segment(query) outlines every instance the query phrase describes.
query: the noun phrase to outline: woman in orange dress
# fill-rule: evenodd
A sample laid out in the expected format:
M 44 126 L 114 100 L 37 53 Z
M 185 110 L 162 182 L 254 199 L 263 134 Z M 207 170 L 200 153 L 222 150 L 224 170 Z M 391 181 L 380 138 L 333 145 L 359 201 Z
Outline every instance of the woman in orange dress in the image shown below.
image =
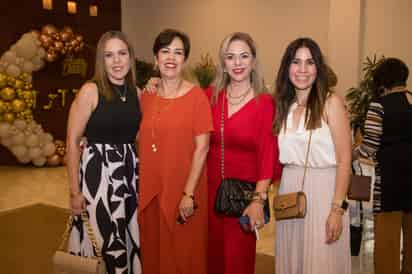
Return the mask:
M 203 90 L 182 79 L 181 72 L 190 51 L 190 43 L 187 35 L 175 30 L 165 30 L 159 34 L 154 43 L 153 50 L 155 57 L 155 62 L 159 69 L 161 78 L 158 91 L 154 94 L 146 93 L 142 95 L 141 102 L 143 117 L 139 139 L 140 170 L 139 218 L 141 237 L 141 251 L 143 272 L 149 274 L 158 274 L 162 273 L 175 274 L 207 274 L 207 191 L 206 172 L 204 166 L 209 146 L 209 135 L 213 128 L 210 104 Z

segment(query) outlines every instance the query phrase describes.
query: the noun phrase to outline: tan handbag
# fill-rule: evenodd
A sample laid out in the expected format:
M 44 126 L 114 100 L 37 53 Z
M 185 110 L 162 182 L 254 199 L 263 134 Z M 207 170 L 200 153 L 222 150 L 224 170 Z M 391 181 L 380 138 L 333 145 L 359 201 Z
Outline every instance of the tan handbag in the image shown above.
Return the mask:
M 101 251 L 97 244 L 96 238 L 95 237 L 86 212 L 83 212 L 81 215 L 82 220 L 85 225 L 89 238 L 92 243 L 94 249 L 96 253 L 96 257 L 84 257 L 71 254 L 64 250 L 64 248 L 67 243 L 69 235 L 73 225 L 73 216 L 70 216 L 67 225 L 66 230 L 63 235 L 63 239 L 61 245 L 55 253 L 52 260 L 53 265 L 54 269 L 54 274 L 105 274 L 107 273 L 104 261 L 103 262 Z
M 306 196 L 303 190 L 304 182 L 306 174 L 307 169 L 307 165 L 310 148 L 311 139 L 312 135 L 312 131 L 310 131 L 308 144 L 306 154 L 305 160 L 304 171 L 302 182 L 301 191 L 289 193 L 278 195 L 274 197 L 274 209 L 275 219 L 278 221 L 288 219 L 300 218 L 304 218 L 306 214 Z

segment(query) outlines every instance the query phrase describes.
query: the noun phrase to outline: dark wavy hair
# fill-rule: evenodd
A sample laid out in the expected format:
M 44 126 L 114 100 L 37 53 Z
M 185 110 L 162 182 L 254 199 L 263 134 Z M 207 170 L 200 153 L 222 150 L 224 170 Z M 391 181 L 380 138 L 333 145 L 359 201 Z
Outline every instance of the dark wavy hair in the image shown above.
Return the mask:
M 290 43 L 286 49 L 281 61 L 276 80 L 275 86 L 276 118 L 274 124 L 274 132 L 279 133 L 282 128 L 286 128 L 286 122 L 289 109 L 292 103 L 296 101 L 296 92 L 294 87 L 289 78 L 289 68 L 295 56 L 298 49 L 303 48 L 307 48 L 310 52 L 316 66 L 317 72 L 315 82 L 311 88 L 307 103 L 307 111 L 305 113 L 305 127 L 308 129 L 314 129 L 321 126 L 321 121 L 324 110 L 326 99 L 331 92 L 328 86 L 328 70 L 321 51 L 317 43 L 310 38 L 298 38 Z
M 154 44 L 152 50 L 154 55 L 157 56 L 160 50 L 170 45 L 175 38 L 179 38 L 182 41 L 183 45 L 185 61 L 189 57 L 190 51 L 191 46 L 189 36 L 184 33 L 180 31 L 173 29 L 166 29 L 159 33 L 154 42 Z
M 409 74 L 409 70 L 407 66 L 404 62 L 399 59 L 395 58 L 386 58 L 374 71 L 372 75 L 375 96 L 379 96 L 383 92 L 383 88 L 390 89 L 394 87 L 401 86 L 405 86 L 408 79 Z

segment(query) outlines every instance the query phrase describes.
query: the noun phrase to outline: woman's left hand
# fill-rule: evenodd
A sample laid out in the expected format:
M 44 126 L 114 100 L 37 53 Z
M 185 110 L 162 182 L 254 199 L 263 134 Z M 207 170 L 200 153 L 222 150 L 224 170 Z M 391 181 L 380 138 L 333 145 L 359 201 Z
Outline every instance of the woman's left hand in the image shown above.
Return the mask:
M 342 219 L 343 215 L 342 214 L 337 212 L 331 211 L 328 217 L 326 224 L 326 244 L 330 244 L 336 241 L 340 238 L 342 231 L 343 226 L 342 223 Z
M 249 218 L 250 225 L 250 229 L 252 232 L 255 227 L 258 229 L 262 228 L 264 225 L 264 213 L 263 209 L 264 207 L 262 203 L 258 202 L 254 202 L 252 201 L 246 208 L 243 213 L 243 215 L 247 215 Z
M 179 204 L 179 213 L 185 222 L 187 221 L 188 217 L 192 216 L 194 213 L 194 200 L 190 197 L 186 195 L 184 195 L 181 200 Z

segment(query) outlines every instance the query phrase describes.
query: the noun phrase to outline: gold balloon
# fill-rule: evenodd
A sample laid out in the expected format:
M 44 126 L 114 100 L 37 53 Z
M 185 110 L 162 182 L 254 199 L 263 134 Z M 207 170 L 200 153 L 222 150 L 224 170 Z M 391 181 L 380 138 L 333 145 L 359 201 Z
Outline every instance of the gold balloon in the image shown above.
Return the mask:
M 25 83 L 21 80 L 17 79 L 15 82 L 14 87 L 17 89 L 22 89 L 24 87 Z
M 58 57 L 56 53 L 55 54 L 53 50 L 52 52 L 47 52 L 46 57 L 46 59 L 48 62 L 52 62 L 56 61 L 57 57 Z
M 69 41 L 72 37 L 72 33 L 66 31 L 62 31 L 61 34 L 61 40 L 65 42 Z
M 0 88 L 1 88 L 7 85 L 7 76 L 5 74 L 1 73 L 0 74 Z
M 47 158 L 47 165 L 50 166 L 58 166 L 61 162 L 61 157 L 59 155 L 55 154 L 52 155 Z
M 81 35 L 76 35 L 76 38 L 75 38 L 78 42 L 82 42 L 83 40 L 83 36 Z
M 43 47 L 47 49 L 49 46 L 50 48 L 50 46 L 53 41 L 49 35 L 45 34 L 41 34 L 39 39 Z
M 54 43 L 54 47 L 56 50 L 57 51 L 61 51 L 63 49 L 64 45 L 64 43 L 60 41 L 55 41 Z
M 3 100 L 8 101 L 14 100 L 16 93 L 14 89 L 9 87 L 4 87 L 0 92 L 0 96 Z
M 15 114 L 13 113 L 7 112 L 9 113 L 4 113 L 3 117 L 4 121 L 11 123 L 12 122 L 15 120 Z
M 24 101 L 19 99 L 14 99 L 11 104 L 12 106 L 13 112 L 18 113 L 23 111 L 26 107 L 26 105 Z
M 48 24 L 43 26 L 41 32 L 42 34 L 51 35 L 57 32 L 57 30 L 55 26 L 50 24 Z
M 7 111 L 7 106 L 5 102 L 1 100 L 0 101 L 0 113 L 3 113 Z
M 70 34 L 71 35 L 73 35 L 73 31 L 71 27 L 67 26 L 64 26 L 62 30 L 62 32 L 66 32 Z

